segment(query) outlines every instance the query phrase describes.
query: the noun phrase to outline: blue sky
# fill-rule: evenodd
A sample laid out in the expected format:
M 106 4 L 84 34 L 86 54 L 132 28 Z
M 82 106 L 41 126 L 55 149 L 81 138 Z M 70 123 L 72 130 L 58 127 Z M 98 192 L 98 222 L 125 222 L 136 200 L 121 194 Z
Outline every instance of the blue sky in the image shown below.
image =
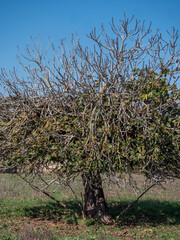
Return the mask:
M 171 29 L 173 24 L 175 28 L 180 30 L 180 16 L 179 12 L 180 8 L 180 0 L 153 0 L 149 1 L 143 0 L 0 0 L 0 68 L 12 69 L 15 66 L 20 72 L 20 68 L 16 56 L 18 54 L 17 45 L 19 46 L 22 51 L 26 48 L 26 44 L 30 43 L 30 36 L 35 38 L 39 34 L 43 40 L 44 44 L 48 42 L 48 36 L 57 46 L 60 39 L 64 38 L 69 39 L 71 38 L 71 34 L 77 32 L 84 45 L 89 44 L 86 35 L 88 33 L 95 27 L 99 28 L 102 22 L 106 25 L 110 22 L 113 16 L 116 22 L 118 19 L 122 19 L 125 12 L 128 17 L 131 17 L 133 13 L 138 20 L 144 20 L 148 23 L 152 21 L 152 29 L 160 28 L 164 33 L 166 29 Z

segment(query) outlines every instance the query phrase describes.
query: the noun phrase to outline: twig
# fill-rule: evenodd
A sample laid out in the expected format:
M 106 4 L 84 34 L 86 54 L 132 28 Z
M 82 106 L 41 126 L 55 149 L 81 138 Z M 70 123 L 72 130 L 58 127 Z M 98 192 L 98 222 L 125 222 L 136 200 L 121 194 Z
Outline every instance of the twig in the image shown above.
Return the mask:
M 117 221 L 120 217 L 121 216 L 126 213 L 129 209 L 135 205 L 144 194 L 148 192 L 151 188 L 158 184 L 158 182 L 157 182 L 153 184 L 146 189 L 138 198 L 127 206 L 116 218 Z
M 37 186 L 36 186 L 28 181 L 28 180 L 19 174 L 18 174 L 20 177 L 22 179 L 26 182 L 35 190 L 39 192 L 41 192 L 53 200 L 57 203 L 58 203 L 58 205 L 62 206 L 62 207 L 67 209 L 76 216 L 75 212 L 67 207 L 67 206 L 55 198 L 47 192 L 46 191 L 41 189 Z

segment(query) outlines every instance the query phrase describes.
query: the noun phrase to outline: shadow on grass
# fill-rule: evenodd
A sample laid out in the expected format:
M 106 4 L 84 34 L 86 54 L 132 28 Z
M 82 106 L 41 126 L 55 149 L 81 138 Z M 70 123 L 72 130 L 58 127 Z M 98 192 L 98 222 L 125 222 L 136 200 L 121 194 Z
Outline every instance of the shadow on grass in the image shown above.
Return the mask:
M 176 200 L 175 202 L 152 200 L 140 200 L 134 207 L 129 209 L 126 213 L 119 218 L 119 222 L 122 224 L 129 225 L 145 225 L 149 224 L 154 226 L 163 224 L 166 225 L 176 225 L 180 224 L 180 205 Z M 121 201 L 120 204 L 116 201 L 112 201 L 109 203 L 110 209 L 110 213 L 114 220 L 126 207 L 127 207 L 130 202 L 126 201 Z
M 81 216 L 82 209 L 81 211 L 80 206 L 81 203 L 76 201 L 68 201 L 63 203 L 68 207 L 66 208 L 64 208 L 57 203 L 55 202 L 50 201 L 45 204 L 45 205 L 29 207 L 25 207 L 24 210 L 23 208 L 25 216 L 32 218 L 38 218 L 57 221 L 62 219 L 66 219 L 67 222 L 71 223 L 76 222 L 75 216 Z M 71 213 L 69 209 L 73 210 L 72 211 Z M 68 220 L 69 218 L 69 222 Z
M 150 200 L 141 200 L 132 208 L 127 211 L 124 215 L 119 218 L 118 223 L 121 225 L 145 225 L 149 224 L 154 226 L 163 224 L 164 225 L 176 225 L 180 224 L 180 206 L 179 202 L 175 201 L 171 202 L 166 201 Z M 64 208 L 53 202 L 48 202 L 43 206 L 38 206 L 28 207 L 24 208 L 25 215 L 28 217 L 35 218 L 48 219 L 52 219 L 56 221 L 63 219 L 70 223 L 75 223 L 76 221 L 73 216 L 73 214 L 69 212 L 69 210 Z M 122 210 L 127 207 L 130 202 L 128 201 L 120 201 L 122 202 L 114 201 L 109 201 L 108 203 L 109 207 L 109 211 L 114 220 L 115 220 Z M 68 208 L 72 209 L 75 215 L 81 216 L 81 210 L 79 204 L 82 203 L 75 201 L 69 201 L 65 203 Z

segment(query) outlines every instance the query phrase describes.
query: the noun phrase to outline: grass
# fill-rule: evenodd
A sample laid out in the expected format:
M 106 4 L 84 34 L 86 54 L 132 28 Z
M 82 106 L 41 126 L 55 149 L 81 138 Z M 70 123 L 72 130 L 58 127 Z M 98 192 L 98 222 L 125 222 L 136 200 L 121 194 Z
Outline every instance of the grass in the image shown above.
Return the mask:
M 104 226 L 97 222 L 90 220 L 85 221 L 78 216 L 81 210 L 79 206 L 82 202 L 81 198 L 82 192 L 82 185 L 78 179 L 73 183 L 73 187 L 76 191 L 78 195 L 78 203 L 75 199 L 70 189 L 64 186 L 56 195 L 58 199 L 66 204 L 69 208 L 73 209 L 77 216 L 71 214 L 68 210 L 61 207 L 56 203 L 49 199 L 44 195 L 33 190 L 23 181 L 15 175 L 0 174 L 0 239 L 5 240 L 25 240 L 40 239 L 44 240 L 73 239 L 149 239 L 159 239 L 176 240 L 180 239 L 180 201 L 179 180 L 165 186 L 166 191 L 159 187 L 151 190 L 148 194 L 143 197 L 134 208 L 129 210 L 125 215 L 121 216 L 118 222 L 110 226 Z M 104 185 L 105 193 L 112 217 L 115 219 L 118 214 L 131 202 L 136 198 L 132 190 L 128 189 L 119 191 L 115 186 L 110 185 Z M 140 181 L 142 176 L 137 176 Z

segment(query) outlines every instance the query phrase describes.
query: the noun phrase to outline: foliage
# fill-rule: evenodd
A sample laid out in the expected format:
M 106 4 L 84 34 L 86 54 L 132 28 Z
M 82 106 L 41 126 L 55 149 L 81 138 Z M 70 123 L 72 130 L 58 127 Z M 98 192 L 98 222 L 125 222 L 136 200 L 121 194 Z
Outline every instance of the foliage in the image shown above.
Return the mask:
M 32 40 L 33 48 L 27 47 L 27 56 L 20 53 L 24 60 L 18 58 L 26 74 L 24 78 L 19 78 L 15 70 L 8 74 L 5 70 L 1 70 L 0 81 L 7 94 L 2 95 L 0 105 L 0 160 L 3 168 L 14 167 L 18 169 L 19 174 L 31 172 L 39 176 L 44 170 L 51 171 L 55 174 L 55 182 L 59 183 L 62 176 L 71 178 L 79 174 L 95 178 L 96 175 L 104 173 L 108 176 L 118 173 L 122 177 L 128 173 L 131 179 L 131 172 L 142 172 L 151 180 L 158 183 L 167 178 L 179 177 L 180 164 L 179 157 L 179 140 L 180 110 L 179 105 L 180 95 L 176 83 L 179 78 L 180 67 L 179 62 L 180 49 L 178 43 L 178 32 L 173 28 L 172 34 L 168 32 L 170 39 L 168 43 L 158 31 L 149 38 L 151 31 L 150 27 L 146 29 L 144 24 L 136 20 L 132 27 L 133 20 L 125 17 L 117 27 L 112 19 L 111 25 L 112 35 L 108 36 L 103 26 L 99 37 L 94 29 L 88 36 L 95 42 L 94 51 L 82 47 L 78 39 L 72 39 L 71 51 L 66 42 L 62 41 L 60 52 L 52 45 L 52 59 L 48 59 L 47 51 L 43 52 L 40 43 Z M 46 180 L 45 189 L 51 184 Z

